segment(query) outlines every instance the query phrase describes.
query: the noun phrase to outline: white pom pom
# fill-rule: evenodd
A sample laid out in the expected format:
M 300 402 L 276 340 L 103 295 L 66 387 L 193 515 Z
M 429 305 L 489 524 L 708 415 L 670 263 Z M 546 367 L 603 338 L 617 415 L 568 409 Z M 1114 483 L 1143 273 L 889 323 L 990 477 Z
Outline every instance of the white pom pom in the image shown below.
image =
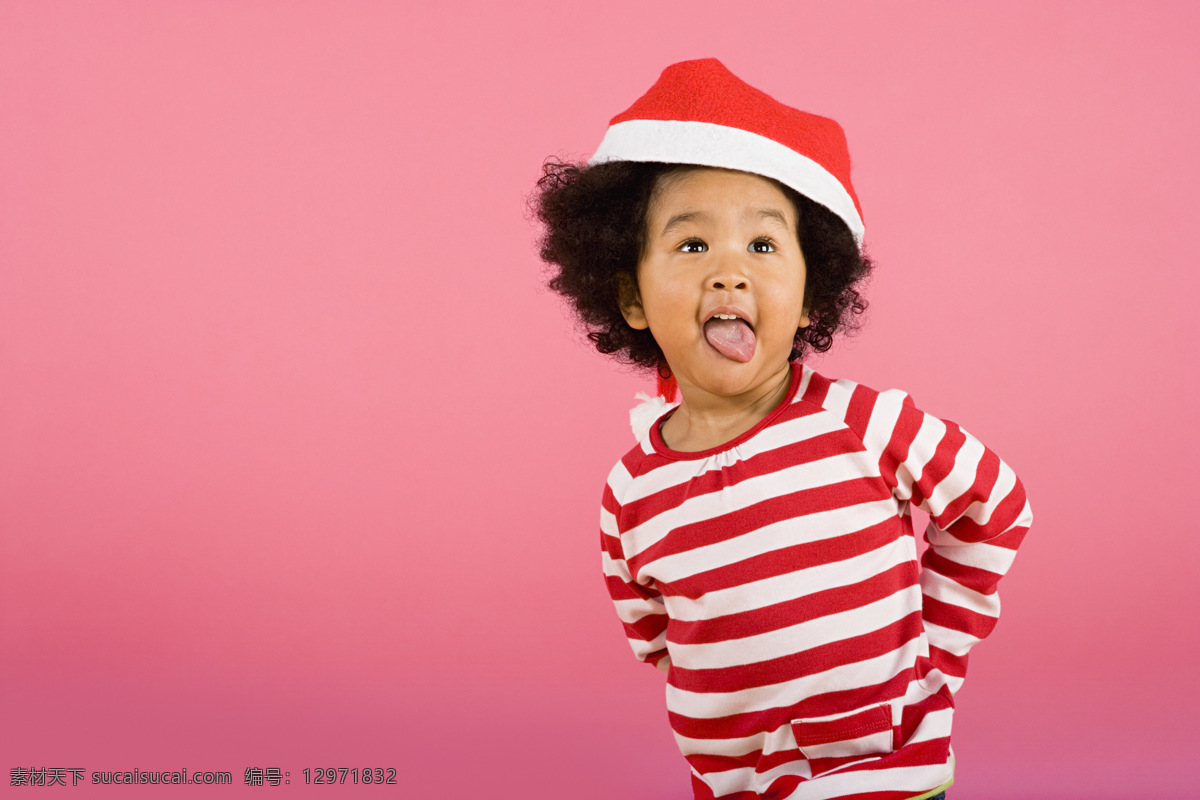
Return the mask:
M 647 436 L 652 425 L 664 414 L 669 410 L 679 405 L 679 403 L 669 403 L 660 396 L 652 396 L 639 392 L 634 397 L 641 402 L 630 410 L 630 424 L 636 438 L 639 442 Z

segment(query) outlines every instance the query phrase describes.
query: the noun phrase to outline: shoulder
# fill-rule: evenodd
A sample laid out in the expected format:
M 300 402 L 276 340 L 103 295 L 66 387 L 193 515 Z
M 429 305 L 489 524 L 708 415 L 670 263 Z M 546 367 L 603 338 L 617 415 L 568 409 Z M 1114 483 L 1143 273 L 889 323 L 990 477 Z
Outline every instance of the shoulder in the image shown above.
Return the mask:
M 654 455 L 654 449 L 647 435 L 621 457 L 611 469 L 606 479 L 604 494 L 605 504 L 621 503 L 629 488 L 646 469 L 648 459 Z
M 818 406 L 827 412 L 834 414 L 845 421 L 852 428 L 862 423 L 865 415 L 869 415 L 880 407 L 899 406 L 912 402 L 907 393 L 898 389 L 877 390 L 858 382 L 843 378 L 829 378 L 802 364 L 802 377 L 794 400 Z
M 860 438 L 868 450 L 878 451 L 882 450 L 905 411 L 914 408 L 912 400 L 906 392 L 898 389 L 877 390 L 852 380 L 829 378 L 802 364 L 803 373 L 795 401 L 819 407 L 823 412 L 833 415 Z

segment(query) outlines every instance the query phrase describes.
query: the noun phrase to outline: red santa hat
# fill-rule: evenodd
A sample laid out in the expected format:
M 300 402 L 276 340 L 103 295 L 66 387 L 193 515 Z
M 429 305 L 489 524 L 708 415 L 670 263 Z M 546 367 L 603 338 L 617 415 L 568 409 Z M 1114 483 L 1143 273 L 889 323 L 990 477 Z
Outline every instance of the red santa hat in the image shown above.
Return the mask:
M 667 67 L 650 90 L 625 111 L 612 118 L 604 138 L 588 164 L 623 161 L 689 164 L 744 171 L 772 178 L 829 209 L 845 222 L 861 248 L 864 231 L 861 209 L 850 180 L 850 160 L 844 131 L 836 121 L 789 107 L 736 77 L 716 58 L 680 62 Z M 662 399 L 649 399 L 631 412 L 631 422 L 639 438 L 675 398 L 675 379 L 660 376 L 657 390 Z
M 691 164 L 750 172 L 776 180 L 832 211 L 845 222 L 861 247 L 864 231 L 861 210 L 850 180 L 850 161 L 845 135 L 837 121 L 788 107 L 735 76 L 716 58 L 680 62 L 667 67 L 653 86 L 627 110 L 615 116 L 589 165 L 613 161 L 634 161 Z

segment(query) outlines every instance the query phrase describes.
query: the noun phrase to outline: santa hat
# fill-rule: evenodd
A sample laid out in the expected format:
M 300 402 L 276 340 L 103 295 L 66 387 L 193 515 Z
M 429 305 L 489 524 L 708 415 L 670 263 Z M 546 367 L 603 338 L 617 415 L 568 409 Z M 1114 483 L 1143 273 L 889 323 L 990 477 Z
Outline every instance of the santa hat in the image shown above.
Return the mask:
M 850 161 L 845 135 L 840 125 L 833 120 L 789 107 L 734 76 L 719 60 L 711 58 L 677 63 L 667 67 L 653 86 L 627 110 L 614 117 L 590 164 L 620 161 L 675 163 L 739 170 L 774 179 L 829 209 L 845 222 L 861 248 L 864 230 L 860 206 L 850 181 Z M 655 400 L 653 409 L 646 402 L 631 412 L 631 421 L 640 439 L 653 420 L 645 421 L 652 411 L 664 412 L 674 398 L 675 380 L 660 376 L 658 389 L 663 401 Z
M 667 67 L 653 86 L 627 110 L 614 117 L 589 165 L 613 161 L 632 161 L 689 164 L 745 171 L 777 180 L 832 211 L 845 222 L 861 246 L 864 228 L 860 206 L 850 181 L 850 161 L 845 135 L 837 121 L 788 107 L 733 75 L 719 60 L 711 58 L 677 63 Z

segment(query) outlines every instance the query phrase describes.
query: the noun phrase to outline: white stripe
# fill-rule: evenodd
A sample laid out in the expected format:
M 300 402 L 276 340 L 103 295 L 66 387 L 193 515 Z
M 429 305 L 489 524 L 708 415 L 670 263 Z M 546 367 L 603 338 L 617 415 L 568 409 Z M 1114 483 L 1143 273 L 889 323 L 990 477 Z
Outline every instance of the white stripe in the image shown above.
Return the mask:
M 965 655 L 980 639 L 968 633 L 941 626 L 925 620 L 924 624 L 930 644 L 957 656 Z M 947 675 L 947 682 L 953 681 L 953 676 Z
M 947 431 L 944 421 L 925 413 L 921 425 L 909 448 L 908 456 L 897 467 L 897 487 L 894 491 L 895 496 L 902 501 L 910 500 L 912 496 L 912 485 L 920 480 L 925 467 L 934 456 L 938 446 Z M 923 504 L 922 510 L 928 510 Z
M 699 597 L 671 596 L 667 601 L 672 619 L 683 621 L 702 621 L 733 614 L 742 613 L 797 599 L 830 589 L 855 583 L 878 575 L 902 563 L 916 563 L 916 554 L 911 537 L 901 537 L 887 542 L 880 548 L 839 561 L 812 567 L 708 592 Z
M 686 485 L 699 478 L 707 472 L 720 469 L 732 462 L 728 457 L 728 453 L 716 454 L 725 458 L 690 459 L 669 462 L 642 475 L 619 499 L 622 505 L 627 505 L 663 491 Z
M 948 763 L 913 767 L 822 773 L 817 780 L 804 780 L 788 798 L 792 800 L 823 800 L 872 791 L 910 791 L 914 796 L 951 781 L 953 774 L 953 757 Z M 749 788 L 760 794 L 764 793 L 773 781 L 783 776 L 796 775 L 807 779 L 812 777 L 811 768 L 806 760 L 786 763 L 761 774 L 749 767 L 708 773 L 700 777 L 719 796 L 734 794 Z
M 820 541 L 866 529 L 896 516 L 895 501 L 887 499 L 879 501 L 812 513 L 798 518 L 791 518 L 759 528 L 744 535 L 663 557 L 645 565 L 644 569 L 652 572 L 656 579 L 669 583 L 749 558 L 799 544 Z
M 917 797 L 923 792 L 947 783 L 953 778 L 953 758 L 945 764 L 829 773 L 821 775 L 819 780 L 802 782 L 793 793 L 787 796 L 786 800 L 823 800 L 872 791 L 906 791 Z
M 911 669 L 920 647 L 919 640 L 913 639 L 894 650 L 876 657 L 778 683 L 729 692 L 691 692 L 668 684 L 666 692 L 667 706 L 670 711 L 698 719 L 710 719 L 745 713 L 788 707 L 819 694 L 879 685 L 893 678 L 901 672 Z
M 773 731 L 738 738 L 718 739 L 697 739 L 676 734 L 675 739 L 681 751 L 685 756 L 697 753 L 729 757 L 738 757 L 760 750 L 764 755 L 797 749 L 790 723 L 786 723 Z
M 936 553 L 940 556 L 957 564 L 985 570 L 1000 575 L 1006 574 L 1015 559 L 1016 551 L 1011 549 L 982 543 L 968 544 L 956 539 L 947 533 L 940 531 L 931 523 L 927 534 Z
M 964 492 L 973 488 L 980 463 L 985 451 L 983 445 L 973 437 L 967 436 L 955 455 L 954 464 L 951 470 L 928 495 L 925 510 L 932 516 L 940 516 L 949 504 L 958 499 Z
M 658 542 L 673 529 L 690 524 L 715 520 L 763 501 L 785 496 L 801 490 L 812 490 L 838 483 L 877 475 L 877 466 L 866 452 L 852 451 L 774 471 L 759 474 L 717 491 L 697 495 L 625 531 L 623 541 L 635 543 L 630 552 L 640 552 Z M 896 515 L 895 505 L 889 502 L 892 517 Z
M 633 638 L 628 638 L 632 650 L 637 659 L 644 662 L 650 654 L 662 650 L 666 647 L 665 631 L 648 642 Z
M 790 446 L 841 430 L 845 430 L 846 426 L 842 421 L 827 413 L 819 412 L 775 423 L 736 448 L 745 460 L 772 451 L 781 447 Z
M 1011 530 L 1016 527 L 1022 527 L 1027 528 L 1031 526 L 1032 522 L 1032 515 L 1031 508 L 1027 500 L 1022 510 L 1022 511 L 1009 530 Z
M 815 371 L 805 365 L 801 365 L 801 378 L 795 395 L 792 402 L 800 402 L 804 397 L 810 384 Z
M 857 384 L 844 380 L 837 380 L 830 384 L 822 405 L 827 411 L 833 414 L 841 421 L 845 420 L 849 404 L 852 398 L 853 392 Z
M 666 609 L 660 595 L 652 599 L 642 598 L 617 599 L 613 600 L 619 619 L 623 622 L 632 624 L 644 617 L 651 615 L 659 615 L 666 616 Z M 634 584 L 627 564 L 624 560 L 612 558 L 606 550 L 601 550 L 601 557 L 603 574 L 607 577 L 614 577 L 627 584 Z
M 615 161 L 631 161 L 690 164 L 745 171 L 777 180 L 829 209 L 843 219 L 859 244 L 863 241 L 864 226 L 853 200 L 843 184 L 824 167 L 812 159 L 770 138 L 741 129 L 705 122 L 665 120 L 629 120 L 609 126 L 598 149 L 589 161 L 589 165 Z
M 765 757 L 779 752 L 796 751 L 796 760 L 804 759 L 799 751 L 790 722 L 782 725 L 776 730 L 744 737 L 719 739 L 697 739 L 676 734 L 675 739 L 681 751 L 685 756 L 698 753 L 702 754 L 736 758 L 760 750 Z M 910 744 L 950 736 L 952 723 L 953 708 L 947 708 L 927 713 L 906 743 Z M 893 716 L 897 725 L 902 715 L 904 708 L 926 699 L 932 693 L 915 680 L 910 682 L 909 688 L 902 702 L 893 705 Z
M 927 568 L 921 575 L 921 585 L 923 594 L 933 599 L 972 611 L 979 614 L 995 618 L 999 616 L 1000 606 L 999 596 L 995 593 L 983 594 L 964 586 L 953 579 Z
M 626 491 L 633 479 L 622 461 L 618 461 L 611 470 L 607 479 L 607 483 L 616 498 L 620 498 L 622 492 Z
M 632 624 L 647 616 L 654 615 L 666 616 L 667 612 L 661 596 L 656 594 L 654 598 L 640 598 L 617 599 L 613 600 L 617 615 L 622 622 Z M 631 586 L 633 582 L 629 574 L 627 565 L 623 560 L 613 559 L 606 552 L 602 552 L 602 561 L 603 571 L 606 577 L 614 577 Z
M 911 737 L 907 740 L 906 745 L 941 738 L 945 738 L 951 736 L 953 711 L 952 707 L 926 713 L 921 722 Z
M 619 619 L 625 624 L 634 624 L 647 616 L 661 616 L 666 617 L 666 613 L 661 604 L 653 601 L 637 598 L 639 599 L 619 600 L 613 601 Z
M 702 459 L 683 459 L 660 466 L 642 476 L 618 498 L 623 506 L 658 493 L 689 484 L 708 472 L 730 467 L 738 463 L 787 445 L 791 445 L 845 428 L 845 424 L 827 414 L 812 414 L 770 426 L 755 436 L 737 446 Z
M 992 514 L 1007 497 L 1016 485 L 1016 478 L 1015 474 L 1008 465 L 1000 461 L 996 480 L 986 501 L 976 501 L 969 505 L 962 516 L 969 519 L 982 526 L 989 522 Z
M 921 607 L 921 592 L 919 586 L 909 586 L 881 599 L 850 610 L 827 615 L 786 627 L 737 639 L 693 645 L 670 643 L 673 665 L 688 669 L 714 669 L 734 667 L 775 659 L 884 628 Z
M 944 683 L 944 674 L 936 668 L 931 668 L 924 679 L 911 679 L 902 700 L 902 708 L 918 704 L 939 691 Z
M 878 394 L 863 438 L 864 446 L 878 457 L 882 457 L 890 442 L 901 414 L 907 394 L 898 390 L 888 390 Z
M 627 564 L 624 560 L 612 558 L 606 550 L 602 550 L 601 555 L 603 574 L 607 577 L 615 577 L 619 578 L 625 582 L 631 582 Z
M 785 776 L 796 775 L 807 779 L 811 777 L 811 769 L 807 761 L 783 763 L 767 772 L 759 773 L 751 767 L 708 773 L 702 776 L 704 781 L 713 790 L 713 794 L 718 797 L 735 794 L 748 788 L 758 795 L 763 795 L 772 781 Z
M 952 694 L 956 694 L 961 688 L 964 682 L 965 678 L 949 675 L 945 676 L 946 683 Z

